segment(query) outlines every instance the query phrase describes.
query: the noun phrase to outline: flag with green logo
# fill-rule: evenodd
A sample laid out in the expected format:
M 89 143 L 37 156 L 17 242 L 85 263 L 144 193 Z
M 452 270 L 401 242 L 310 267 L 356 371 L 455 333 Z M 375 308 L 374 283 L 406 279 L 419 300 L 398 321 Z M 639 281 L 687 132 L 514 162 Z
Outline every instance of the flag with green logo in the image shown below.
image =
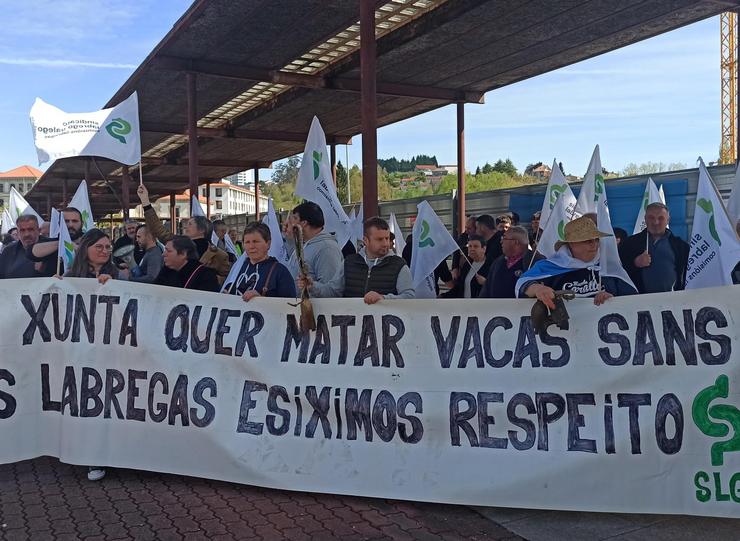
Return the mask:
M 551 212 L 561 194 L 570 189 L 568 186 L 567 180 L 560 168 L 556 160 L 554 160 L 541 211 L 540 222 L 541 226 L 547 222 Z
M 417 298 L 432 298 L 436 296 L 433 282 L 431 282 L 431 292 L 429 276 L 433 274 L 436 267 L 452 253 L 460 248 L 428 202 L 425 200 L 417 205 L 417 217 L 412 232 L 412 239 L 413 247 L 411 265 L 412 282 L 416 290 Z
M 659 202 L 666 203 L 662 200 L 660 192 L 653 180 L 649 178 L 641 201 L 640 208 L 634 229 L 632 234 L 638 234 L 646 228 L 645 215 L 647 206 L 653 203 Z
M 95 227 L 92 211 L 90 203 L 87 184 L 85 180 L 82 180 L 68 206 L 79 210 L 82 218 L 82 231 L 85 232 Z
M 691 289 L 732 285 L 732 271 L 740 260 L 740 242 L 715 186 L 703 162 L 700 157 L 699 170 L 699 177 L 686 276 L 686 289 Z
M 343 230 L 351 226 L 350 221 L 339 200 L 333 179 L 329 154 L 327 150 L 325 134 L 317 117 L 314 117 L 308 135 L 295 189 L 295 194 L 299 197 L 315 203 L 322 209 L 325 225 L 325 231 L 337 233 L 337 237 L 341 237 L 345 234 Z
M 114 107 L 93 112 L 79 113 L 68 113 L 37 98 L 34 103 L 30 112 L 30 118 L 39 164 L 66 157 L 81 156 L 101 156 L 128 165 L 139 163 L 141 158 L 141 144 L 140 137 L 137 95 L 135 91 L 131 96 Z
M 59 212 L 58 217 L 59 222 L 58 225 L 59 236 L 58 245 L 58 257 L 61 258 L 63 266 L 63 271 L 66 273 L 71 268 L 75 255 L 75 251 L 76 247 L 71 238 L 65 223 L 63 213 Z
M 9 193 L 8 211 L 15 225 L 15 221 L 22 215 L 31 215 L 36 216 L 39 226 L 43 221 L 40 215 L 36 212 L 22 195 L 17 191 L 15 187 L 11 187 Z
M 575 210 L 577 201 L 570 187 L 566 185 L 564 190 L 557 198 L 553 207 L 550 212 L 547 221 L 541 221 L 543 231 L 537 246 L 537 251 L 547 258 L 552 257 L 556 252 L 554 247 L 557 242 L 564 240 L 564 228 L 567 223 L 573 219 L 582 216 Z
M 605 191 L 605 185 L 603 176 L 600 155 L 599 145 L 596 146 L 594 150 L 586 173 L 584 177 L 582 186 L 577 200 L 577 204 L 576 208 L 581 215 L 598 213 L 598 204 L 600 199 L 606 196 Z

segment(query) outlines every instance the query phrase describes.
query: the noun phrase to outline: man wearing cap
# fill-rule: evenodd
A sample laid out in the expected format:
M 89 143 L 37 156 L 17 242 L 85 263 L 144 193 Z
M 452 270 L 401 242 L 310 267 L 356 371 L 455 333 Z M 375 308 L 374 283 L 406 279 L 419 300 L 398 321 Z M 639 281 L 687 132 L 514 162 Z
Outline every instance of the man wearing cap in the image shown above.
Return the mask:
M 533 267 L 519 278 L 516 284 L 517 296 L 521 298 L 538 298 L 550 309 L 554 309 L 554 291 L 563 290 L 574 294 L 578 297 L 593 297 L 597 306 L 614 296 L 634 294 L 635 290 L 625 280 L 612 276 L 599 276 L 599 252 L 600 238 L 612 235 L 599 231 L 593 221 L 587 217 L 582 217 L 565 224 L 565 240 L 555 243 L 556 254 L 552 257 L 535 263 Z
M 532 248 L 536 247 L 539 237 L 541 211 L 537 211 L 531 216 L 530 221 L 529 241 Z
M 656 202 L 648 205 L 645 212 L 646 229 L 625 239 L 619 246 L 619 253 L 622 264 L 640 293 L 653 293 L 684 289 L 689 250 L 688 243 L 672 233 L 668 226 L 670 219 L 669 209 L 662 203 Z

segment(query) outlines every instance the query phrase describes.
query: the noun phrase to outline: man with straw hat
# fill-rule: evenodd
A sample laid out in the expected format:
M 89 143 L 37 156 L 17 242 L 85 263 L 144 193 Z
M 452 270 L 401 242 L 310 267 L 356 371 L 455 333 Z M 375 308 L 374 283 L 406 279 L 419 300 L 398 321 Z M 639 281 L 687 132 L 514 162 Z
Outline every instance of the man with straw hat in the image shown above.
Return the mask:
M 600 239 L 611 235 L 599 231 L 591 218 L 584 216 L 565 224 L 563 239 L 555 244 L 556 255 L 548 259 L 539 261 L 518 279 L 515 289 L 519 298 L 537 298 L 550 308 L 554 309 L 555 290 L 564 290 L 578 297 L 594 297 L 594 304 L 599 305 L 614 296 L 633 294 L 637 292 L 625 281 L 617 277 L 600 275 L 600 257 L 599 253 Z

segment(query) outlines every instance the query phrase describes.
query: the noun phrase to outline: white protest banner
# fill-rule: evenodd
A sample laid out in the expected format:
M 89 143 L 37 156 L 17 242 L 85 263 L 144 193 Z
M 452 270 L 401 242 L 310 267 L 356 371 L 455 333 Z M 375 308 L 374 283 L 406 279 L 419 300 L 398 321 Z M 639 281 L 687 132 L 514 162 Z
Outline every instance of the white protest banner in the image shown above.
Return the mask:
M 554 207 L 557 200 L 569 187 L 566 179 L 556 160 L 554 159 L 550 177 L 547 186 L 541 211 L 540 222 L 543 225 L 547 223 L 550 213 Z
M 395 251 L 396 255 L 401 256 L 406 245 L 404 233 L 400 227 L 394 213 L 390 213 L 389 224 L 390 230 L 394 235 Z
M 135 91 L 131 96 L 113 108 L 87 113 L 67 113 L 37 98 L 32 106 L 30 117 L 39 164 L 66 157 L 81 156 L 101 156 L 128 165 L 139 163 L 141 158 L 141 144 L 140 137 L 137 95 Z
M 85 232 L 95 227 L 92 210 L 89 199 L 87 184 L 85 180 L 82 180 L 68 206 L 75 208 L 80 212 L 82 219 L 82 231 Z
M 577 201 L 577 210 L 582 215 L 593 213 L 594 215 L 598 210 L 598 201 L 601 196 L 605 196 L 605 189 L 601 163 L 599 145 L 596 145 L 594 150 L 586 173 L 584 177 L 582 185 Z
M 733 226 L 737 227 L 737 225 L 740 220 L 740 163 L 736 171 L 732 191 L 726 206 L 728 215 L 729 215 Z
M 660 202 L 664 203 L 664 194 L 661 198 L 661 193 L 650 176 L 647 181 L 640 208 L 633 232 L 633 234 L 637 234 L 646 228 L 645 217 L 646 210 L 648 205 L 653 203 Z
M 428 298 L 429 290 L 429 276 L 433 274 L 435 268 L 452 253 L 460 248 L 428 202 L 424 200 L 417 205 L 417 215 L 412 232 L 413 249 L 410 269 L 412 276 L 412 282 L 417 291 L 417 297 Z M 432 293 L 436 296 L 433 288 Z
M 740 240 L 724 208 L 723 203 L 703 162 L 700 157 L 699 170 L 699 177 L 687 268 L 686 273 L 686 289 L 693 289 L 728 285 L 732 285 L 732 271 L 740 260 Z
M 268 198 L 268 212 L 263 216 L 262 221 L 269 227 L 271 235 L 271 242 L 268 255 L 274 257 L 280 262 L 284 264 L 288 263 L 289 257 L 284 240 L 273 202 L 272 197 Z
M 328 158 L 325 135 L 317 117 L 314 116 L 311 124 L 295 189 L 296 195 L 319 205 L 323 212 L 326 232 L 335 232 L 339 238 L 341 230 L 350 226 L 349 218 L 345 212 L 338 198 L 332 176 L 330 160 Z
M 298 328 L 299 308 L 288 305 L 293 299 L 260 298 L 245 303 L 238 297 L 125 282 L 66 279 L 0 280 L 4 309 L 0 325 L 0 462 L 9 463 L 49 454 L 65 462 L 166 472 L 282 489 L 461 504 L 607 512 L 686 514 L 737 517 L 737 486 L 740 467 L 740 369 L 737 350 L 740 332 L 740 287 L 613 298 L 598 307 L 589 299 L 569 300 L 570 329 L 549 328 L 544 336 L 535 335 L 529 318 L 532 301 L 500 299 L 386 301 L 368 306 L 360 299 L 312 299 L 319 329 L 303 337 Z
M 36 216 L 39 224 L 40 224 L 44 221 L 41 217 L 31 206 L 15 187 L 11 186 L 9 193 L 9 198 L 8 211 L 15 224 L 15 220 L 22 215 L 32 215 Z
M 576 209 L 577 200 L 570 187 L 567 184 L 564 191 L 555 199 L 555 204 L 550 213 L 547 221 L 542 221 L 542 234 L 537 245 L 537 251 L 547 258 L 552 257 L 556 252 L 554 245 L 559 241 L 564 241 L 564 226 L 573 219 L 580 217 L 581 215 Z
M 1 220 L 2 224 L 0 233 L 4 235 L 8 233 L 12 229 L 16 227 L 15 221 L 7 208 L 2 210 L 2 215 Z

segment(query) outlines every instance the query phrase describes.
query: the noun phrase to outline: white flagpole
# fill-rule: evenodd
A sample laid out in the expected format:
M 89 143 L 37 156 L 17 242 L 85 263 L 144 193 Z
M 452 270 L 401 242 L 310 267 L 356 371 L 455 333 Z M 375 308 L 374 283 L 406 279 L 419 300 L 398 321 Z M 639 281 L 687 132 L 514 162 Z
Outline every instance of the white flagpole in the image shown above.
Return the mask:
M 143 175 L 142 164 L 140 160 L 139 164 L 139 168 L 140 186 L 144 185 L 143 184 Z

